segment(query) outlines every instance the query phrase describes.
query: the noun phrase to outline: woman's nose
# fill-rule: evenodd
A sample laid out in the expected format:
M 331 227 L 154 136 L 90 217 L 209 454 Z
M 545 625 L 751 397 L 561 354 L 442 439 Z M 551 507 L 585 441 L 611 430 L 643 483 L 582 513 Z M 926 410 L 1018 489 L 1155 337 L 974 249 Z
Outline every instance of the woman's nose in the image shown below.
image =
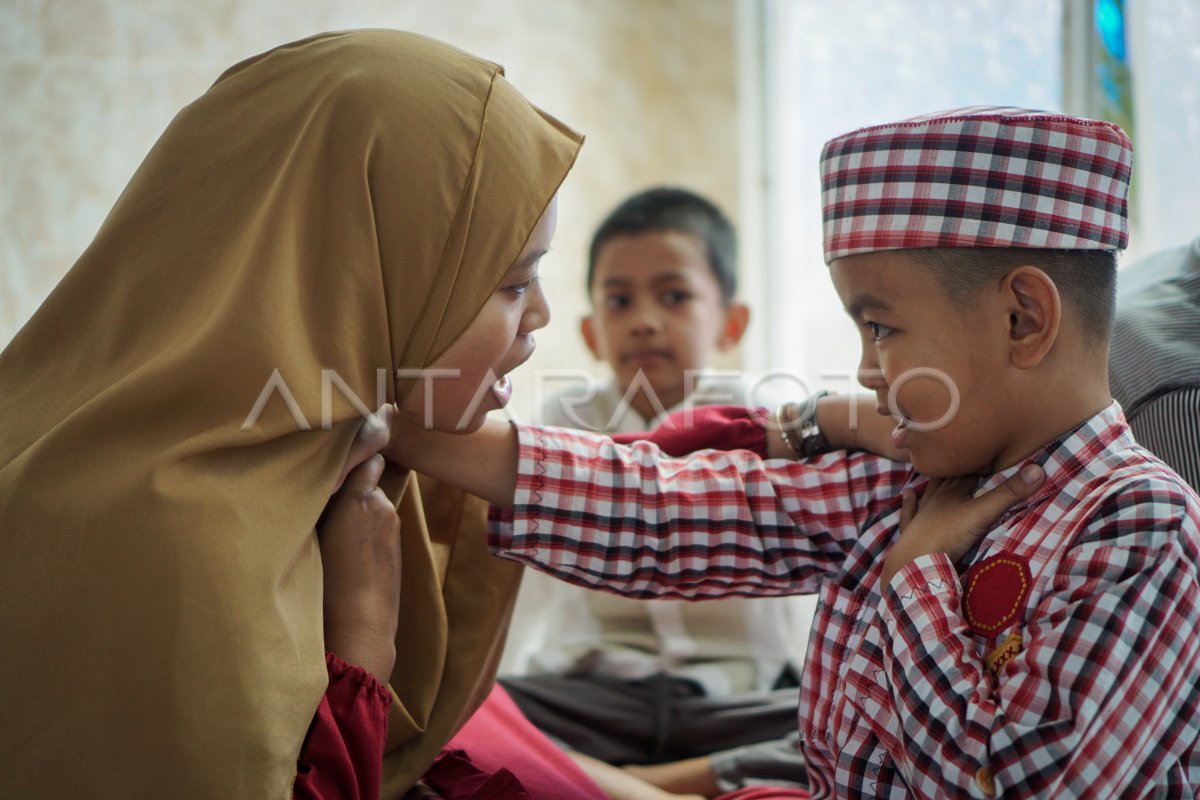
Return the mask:
M 546 327 L 551 318 L 551 310 L 540 280 L 532 282 L 527 291 L 528 301 L 522 320 L 520 332 L 526 334 Z

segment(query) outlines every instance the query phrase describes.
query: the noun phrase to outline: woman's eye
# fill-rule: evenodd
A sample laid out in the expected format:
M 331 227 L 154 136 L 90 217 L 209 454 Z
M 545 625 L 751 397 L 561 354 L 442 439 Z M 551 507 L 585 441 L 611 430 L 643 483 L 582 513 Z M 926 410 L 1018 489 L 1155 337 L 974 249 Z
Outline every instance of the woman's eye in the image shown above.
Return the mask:
M 874 341 L 878 342 L 890 335 L 895 330 L 887 326 L 882 324 L 871 322 L 866 322 L 865 325 L 869 331 Z
M 508 289 L 518 295 L 522 295 L 539 279 L 535 278 L 523 283 L 508 287 Z

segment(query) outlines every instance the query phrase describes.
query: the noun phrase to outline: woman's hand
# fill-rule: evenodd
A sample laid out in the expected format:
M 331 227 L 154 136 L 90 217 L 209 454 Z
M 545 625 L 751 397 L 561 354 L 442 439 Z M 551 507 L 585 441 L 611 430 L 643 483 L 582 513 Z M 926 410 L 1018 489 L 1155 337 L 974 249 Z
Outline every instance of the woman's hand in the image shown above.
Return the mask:
M 362 666 L 384 684 L 389 680 L 396 657 L 394 641 L 397 627 L 401 576 L 400 521 L 392 502 L 377 485 L 386 463 L 382 455 L 374 455 L 349 471 L 341 488 L 331 499 L 318 533 L 324 577 L 325 648 L 347 661 Z
M 399 417 L 396 407 L 391 404 L 386 404 L 372 415 L 364 418 L 353 441 L 340 475 L 334 489 L 335 493 L 340 490 L 350 472 L 387 447 Z

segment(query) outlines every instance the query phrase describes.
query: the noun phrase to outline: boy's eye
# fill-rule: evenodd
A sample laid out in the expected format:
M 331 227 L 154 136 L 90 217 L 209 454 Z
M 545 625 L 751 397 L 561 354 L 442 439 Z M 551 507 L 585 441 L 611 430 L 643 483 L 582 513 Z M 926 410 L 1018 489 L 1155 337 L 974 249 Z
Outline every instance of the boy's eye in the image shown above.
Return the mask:
M 874 341 L 878 342 L 885 338 L 895 331 L 893 328 L 879 323 L 869 322 L 865 322 L 864 324 L 870 333 Z
M 691 298 L 691 294 L 683 290 L 669 290 L 662 293 L 661 300 L 665 305 L 672 306 L 685 302 Z
M 614 294 L 606 295 L 605 302 L 605 306 L 610 309 L 615 310 L 623 309 L 629 305 L 629 299 L 626 295 Z

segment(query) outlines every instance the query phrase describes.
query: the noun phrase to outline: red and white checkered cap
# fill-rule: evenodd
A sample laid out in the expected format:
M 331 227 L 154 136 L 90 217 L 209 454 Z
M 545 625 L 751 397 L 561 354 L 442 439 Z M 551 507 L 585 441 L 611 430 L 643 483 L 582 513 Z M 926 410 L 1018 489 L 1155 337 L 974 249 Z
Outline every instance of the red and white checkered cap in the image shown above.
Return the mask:
M 899 122 L 863 128 L 830 140 L 823 149 L 821 167 L 825 262 L 845 256 L 882 250 L 939 247 L 1011 247 L 1086 250 L 1121 250 L 1127 246 L 1127 198 L 1132 162 L 1132 145 L 1123 131 L 1113 123 L 1025 109 L 979 106 L 929 114 Z

